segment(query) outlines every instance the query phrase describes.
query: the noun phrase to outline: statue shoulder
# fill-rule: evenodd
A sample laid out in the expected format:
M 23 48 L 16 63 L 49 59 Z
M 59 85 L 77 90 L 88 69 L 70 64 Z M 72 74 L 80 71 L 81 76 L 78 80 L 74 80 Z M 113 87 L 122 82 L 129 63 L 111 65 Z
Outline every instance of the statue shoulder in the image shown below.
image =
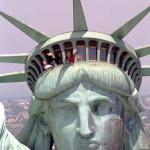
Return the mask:
M 3 105 L 0 101 L 0 117 L 1 115 L 0 120 L 0 150 L 6 150 L 10 149 L 15 150 L 30 150 L 30 149 L 19 142 L 7 129 L 5 123 L 5 119 L 6 121 L 5 116 L 5 110 Z

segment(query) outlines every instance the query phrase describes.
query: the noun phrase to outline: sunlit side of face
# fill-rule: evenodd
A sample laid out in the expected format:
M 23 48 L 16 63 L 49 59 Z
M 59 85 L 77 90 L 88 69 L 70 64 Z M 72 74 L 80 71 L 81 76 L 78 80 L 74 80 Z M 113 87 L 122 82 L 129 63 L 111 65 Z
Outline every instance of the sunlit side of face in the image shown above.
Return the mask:
M 78 85 L 62 93 L 50 100 L 50 120 L 52 128 L 52 132 L 56 146 L 58 150 L 120 150 L 123 142 L 124 132 L 123 120 L 124 116 L 123 105 L 120 96 L 114 93 L 100 89 L 87 82 L 83 82 Z

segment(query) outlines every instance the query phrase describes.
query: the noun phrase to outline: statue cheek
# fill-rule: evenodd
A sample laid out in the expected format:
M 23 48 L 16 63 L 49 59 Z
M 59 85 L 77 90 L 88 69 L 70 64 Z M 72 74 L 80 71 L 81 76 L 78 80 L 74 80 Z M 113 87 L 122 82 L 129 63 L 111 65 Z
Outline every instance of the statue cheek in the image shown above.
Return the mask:
M 107 146 L 110 147 L 114 147 L 115 150 L 119 150 L 123 142 L 124 134 L 124 128 L 123 121 L 122 119 L 118 117 L 119 118 L 113 118 L 112 115 L 110 119 L 108 116 L 105 116 L 101 118 L 99 122 L 96 122 L 97 129 L 96 136 L 101 142 L 102 143 L 107 147 Z

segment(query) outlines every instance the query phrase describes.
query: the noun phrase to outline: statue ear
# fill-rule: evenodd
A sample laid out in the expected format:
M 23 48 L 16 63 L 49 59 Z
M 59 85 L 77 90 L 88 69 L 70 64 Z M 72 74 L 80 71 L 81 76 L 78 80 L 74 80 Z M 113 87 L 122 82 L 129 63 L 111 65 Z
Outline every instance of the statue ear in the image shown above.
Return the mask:
M 130 112 L 128 111 L 126 115 L 125 122 L 125 133 L 129 135 L 132 135 L 133 137 L 133 135 L 138 137 L 139 131 L 141 128 L 142 130 L 142 126 L 143 126 L 140 118 L 137 112 Z
M 135 142 L 133 142 L 133 137 L 134 137 L 133 133 L 134 135 L 135 125 L 135 119 L 134 114 L 131 113 L 133 112 L 126 112 L 128 113 L 124 116 L 126 116 L 125 121 L 125 128 L 124 143 L 124 147 L 123 145 L 124 149 L 122 150 L 133 150 Z
M 47 116 L 47 112 L 45 112 L 41 113 L 38 117 L 38 123 L 39 127 L 42 131 L 44 135 L 50 135 L 51 133 L 51 129 Z
M 147 144 L 145 136 L 143 127 L 141 119 L 137 112 L 132 113 L 132 112 L 130 113 L 128 112 L 125 122 L 125 138 L 124 143 L 125 149 L 130 150 L 143 150 L 141 149 L 147 150 L 149 149 Z
M 133 114 L 129 112 L 126 114 L 125 121 L 125 132 L 129 133 L 128 134 L 133 132 L 133 130 L 135 126 L 135 118 L 134 114 Z

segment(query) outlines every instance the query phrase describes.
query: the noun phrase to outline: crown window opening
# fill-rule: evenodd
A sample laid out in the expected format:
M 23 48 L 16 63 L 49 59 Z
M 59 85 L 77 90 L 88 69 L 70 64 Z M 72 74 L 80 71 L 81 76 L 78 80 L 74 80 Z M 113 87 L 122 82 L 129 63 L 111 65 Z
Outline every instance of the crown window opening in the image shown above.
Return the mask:
M 92 40 L 93 41 L 90 41 L 88 46 L 89 54 L 89 60 L 92 61 L 96 61 L 97 59 L 97 47 L 98 43 L 97 42 Z
M 125 63 L 125 65 L 123 69 L 126 73 L 127 70 L 127 67 L 129 62 L 134 59 L 131 58 L 130 56 Z
M 34 84 L 31 80 L 30 78 L 26 78 L 28 79 L 28 83 L 29 85 L 29 82 L 32 87 L 33 90 Z
M 43 72 L 43 61 L 44 61 L 42 57 L 40 55 L 36 55 L 35 57 L 37 61 L 38 60 L 40 66 L 41 66 Z
M 115 64 L 116 60 L 117 53 L 119 49 L 119 47 L 114 46 L 111 51 L 110 58 L 110 63 Z
M 34 81 L 32 80 L 30 79 L 32 78 L 27 77 L 29 78 L 27 78 L 30 84 L 34 85 Z
M 32 84 L 31 83 L 27 83 L 30 84 L 28 85 L 32 87 Z
M 37 78 L 38 76 L 38 75 L 35 69 L 31 66 L 29 66 L 29 70 L 32 70 L 36 76 Z
M 65 42 L 64 45 L 66 52 L 68 50 L 72 51 L 73 49 L 72 42 Z
M 29 72 L 33 75 L 36 80 L 38 77 L 33 70 L 29 69 L 28 72 Z
M 31 63 L 34 67 L 35 65 L 35 67 L 37 70 L 39 74 L 41 74 L 41 70 L 39 66 L 35 60 L 32 60 Z
M 50 69 L 48 68 L 53 68 L 54 66 L 54 62 L 52 61 L 56 58 L 55 57 L 52 52 L 51 53 L 49 49 L 45 49 L 42 53 L 43 53 L 46 59 L 47 60 L 43 60 L 42 62 L 43 70 Z
M 134 78 L 133 80 L 135 81 L 133 82 L 137 84 L 138 80 L 137 82 L 137 79 L 139 75 L 138 73 L 137 73 Z
M 33 88 L 31 83 L 28 83 L 28 84 L 32 91 L 33 91 Z
M 136 67 L 133 71 L 131 75 L 131 79 L 133 79 L 135 72 L 139 69 Z
M 136 72 L 137 66 L 135 63 L 131 68 L 129 73 L 129 77 L 130 75 L 132 79 L 132 76 L 134 73 L 135 70 Z
M 35 83 L 36 81 L 36 80 L 34 76 L 29 72 L 27 74 L 28 76 L 32 76 L 31 77 L 34 81 Z
M 136 84 L 137 88 L 140 86 L 140 79 L 139 74 L 136 74 L 135 78 L 134 79 L 134 83 Z
M 138 80 L 136 81 L 140 82 L 141 78 L 139 77 L 139 73 L 138 76 Z
M 57 44 L 55 45 L 52 46 L 52 47 L 54 51 L 55 55 L 54 61 L 58 64 L 56 65 L 60 65 L 63 64 L 62 54 L 60 46 Z
M 34 81 L 29 78 L 31 77 L 29 77 L 27 78 L 28 82 L 29 83 L 33 86 L 31 87 L 34 87 L 35 83 Z
M 107 61 L 107 57 L 109 48 L 109 44 L 107 43 L 102 43 L 100 49 L 100 61 L 104 61 L 105 63 Z
M 76 45 L 77 49 L 77 60 L 80 61 L 85 61 L 86 59 L 86 45 L 84 41 L 82 40 L 78 41 L 77 41 Z
M 33 88 L 34 86 L 34 81 L 32 81 L 28 76 L 27 81 L 28 79 L 28 84 L 30 84 Z
M 138 88 L 138 90 L 141 84 L 141 80 L 139 80 L 137 84 Z
M 137 64 L 134 62 L 130 67 L 128 71 L 128 76 L 130 74 L 132 67 L 133 67 Z
M 48 60 L 49 58 L 47 55 L 47 53 L 50 51 L 48 49 L 44 49 L 46 50 L 42 51 L 42 53 L 41 53 L 43 57 L 43 58 L 42 62 L 45 61 L 47 63 L 50 61 Z M 42 64 L 43 64 L 44 63 L 42 63 Z
M 66 62 L 69 63 L 74 63 L 77 50 L 78 49 L 73 49 L 72 42 L 66 42 L 64 43 L 66 58 Z
M 34 56 L 37 57 L 40 61 L 42 65 L 43 58 L 39 55 Z
M 30 89 L 31 89 L 32 93 L 34 90 L 32 86 L 28 84 Z
M 140 84 L 141 80 L 140 75 L 139 77 L 139 73 L 135 79 L 135 82 L 137 82 L 137 84 Z
M 121 69 L 124 57 L 128 54 L 128 53 L 124 51 L 125 52 L 122 52 L 119 58 L 118 67 L 120 67 Z

